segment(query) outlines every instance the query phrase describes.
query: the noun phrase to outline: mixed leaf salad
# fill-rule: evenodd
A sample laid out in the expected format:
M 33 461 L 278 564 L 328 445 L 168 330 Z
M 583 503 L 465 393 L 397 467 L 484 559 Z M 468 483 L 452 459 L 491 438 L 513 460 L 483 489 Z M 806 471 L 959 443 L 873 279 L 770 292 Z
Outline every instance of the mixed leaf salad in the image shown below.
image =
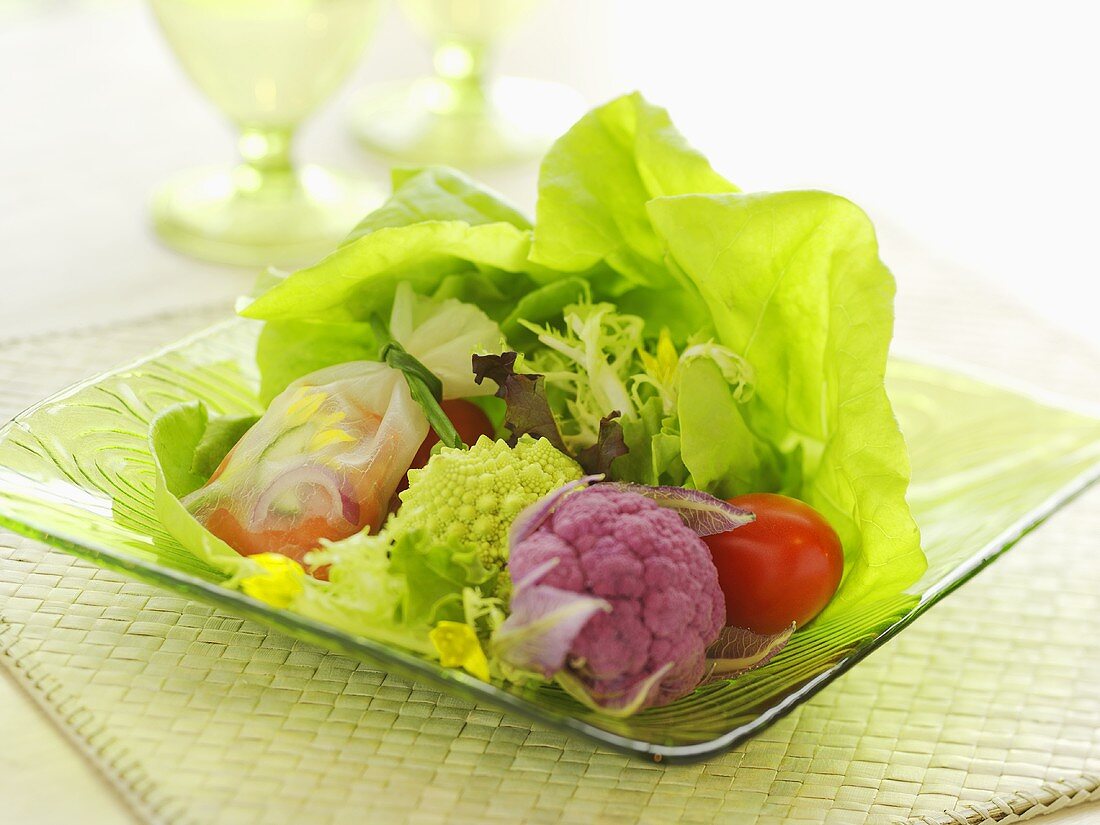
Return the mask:
M 916 582 L 926 565 L 905 496 L 910 474 L 906 449 L 884 388 L 894 289 L 867 216 L 844 198 L 821 192 L 742 193 L 684 141 L 663 110 L 634 93 L 591 111 L 553 146 L 542 163 L 534 224 L 495 193 L 445 167 L 395 171 L 392 196 L 323 261 L 287 276 L 268 276 L 239 312 L 264 323 L 257 350 L 264 412 L 253 418 L 220 418 L 197 402 L 166 409 L 153 423 L 151 439 L 158 466 L 157 509 L 164 525 L 182 545 L 224 574 L 226 585 L 275 606 L 441 661 L 483 680 L 553 680 L 587 706 L 620 716 L 676 700 L 709 679 L 730 678 L 765 661 L 819 611 L 834 612 Z

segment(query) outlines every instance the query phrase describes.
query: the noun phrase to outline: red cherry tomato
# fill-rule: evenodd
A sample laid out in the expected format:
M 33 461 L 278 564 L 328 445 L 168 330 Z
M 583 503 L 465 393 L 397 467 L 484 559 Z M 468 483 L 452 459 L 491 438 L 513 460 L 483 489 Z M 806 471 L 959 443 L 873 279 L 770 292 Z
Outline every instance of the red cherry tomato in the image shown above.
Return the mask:
M 751 511 L 757 516 L 754 522 L 728 532 L 703 538 L 710 548 L 726 603 L 728 625 L 746 628 L 762 634 L 779 633 L 795 621 L 800 628 L 821 611 L 836 592 L 843 572 L 843 555 L 841 543 L 835 531 L 817 511 L 801 501 L 775 494 L 758 493 L 730 499 L 730 503 Z
M 481 408 L 467 401 L 456 399 L 441 401 L 441 408 L 451 421 L 464 443 L 469 446 L 474 444 L 481 435 L 494 436 L 495 432 L 491 422 Z M 430 457 L 431 451 L 440 438 L 431 429 L 420 446 L 409 469 L 417 469 L 426 465 Z

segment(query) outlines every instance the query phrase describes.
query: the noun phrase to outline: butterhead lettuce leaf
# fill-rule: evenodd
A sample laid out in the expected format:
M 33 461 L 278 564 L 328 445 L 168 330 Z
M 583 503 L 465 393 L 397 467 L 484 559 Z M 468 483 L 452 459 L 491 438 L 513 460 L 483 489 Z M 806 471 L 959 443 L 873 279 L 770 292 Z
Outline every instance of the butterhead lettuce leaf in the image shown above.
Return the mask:
M 405 226 L 425 221 L 450 220 L 462 221 L 473 226 L 501 222 L 507 223 L 521 229 L 531 229 L 530 221 L 499 194 L 479 184 L 457 170 L 445 167 L 428 167 L 421 169 L 394 169 L 391 173 L 393 195 L 379 208 L 364 217 L 341 244 L 343 246 L 382 228 Z
M 376 360 L 378 353 L 378 346 L 369 322 L 328 323 L 320 321 L 290 319 L 265 323 L 258 340 L 256 357 L 261 376 L 260 399 L 266 406 L 294 380 L 320 369 L 341 363 L 362 360 Z
M 503 320 L 529 293 L 533 285 L 521 270 L 533 268 L 526 261 L 530 240 L 530 222 L 498 194 L 450 168 L 394 169 L 392 195 L 381 207 L 365 217 L 334 252 L 317 264 L 281 279 L 269 279 L 264 290 L 240 311 L 244 316 L 266 320 L 258 343 L 257 358 L 262 377 L 261 400 L 266 404 L 294 380 L 320 368 L 350 361 L 376 358 L 377 348 L 368 320 L 373 313 L 388 315 L 397 283 L 409 280 L 418 292 L 440 298 L 455 298 L 476 304 L 496 320 Z
M 395 171 L 393 194 L 379 209 L 365 217 L 340 246 L 317 264 L 293 273 L 240 309 L 243 316 L 266 320 L 310 320 L 331 323 L 366 321 L 374 313 L 387 313 L 397 284 L 407 280 L 420 294 L 431 294 L 455 276 L 480 284 L 483 297 L 499 296 L 498 315 L 509 312 L 512 299 L 532 288 L 528 277 L 518 274 L 537 269 L 527 261 L 532 233 L 527 219 L 497 195 L 455 171 L 443 168 Z
M 569 272 L 587 271 L 604 262 L 610 269 L 612 278 L 602 278 L 606 291 L 620 293 L 634 286 L 666 288 L 678 286 L 663 263 L 664 247 L 654 231 L 644 206 L 647 201 L 657 197 L 689 193 L 732 192 L 738 189 L 711 168 L 705 157 L 692 148 L 672 124 L 667 111 L 646 101 L 639 93 L 618 98 L 589 112 L 550 148 L 541 165 L 532 261 L 548 268 Z
M 880 260 L 874 230 L 867 216 L 849 200 L 822 192 L 787 192 L 774 194 L 687 195 L 653 200 L 647 210 L 671 256 L 704 297 L 721 343 L 744 356 L 755 372 L 755 393 L 744 406 L 745 421 L 753 434 L 801 465 L 802 488 L 794 491 L 825 515 L 838 532 L 845 547 L 845 578 L 830 610 L 860 599 L 876 589 L 894 593 L 918 579 L 925 567 L 918 531 L 905 499 L 910 476 L 909 456 L 883 384 L 893 324 L 894 278 Z
M 431 220 L 402 226 L 385 226 L 346 243 L 314 266 L 295 272 L 241 310 L 241 315 L 264 320 L 304 319 L 331 322 L 363 321 L 375 313 L 385 313 L 392 302 L 397 283 L 408 282 L 421 294 L 430 294 L 449 276 L 461 273 L 480 273 L 505 285 L 509 274 L 526 270 L 531 232 L 504 222 L 475 225 L 455 220 Z

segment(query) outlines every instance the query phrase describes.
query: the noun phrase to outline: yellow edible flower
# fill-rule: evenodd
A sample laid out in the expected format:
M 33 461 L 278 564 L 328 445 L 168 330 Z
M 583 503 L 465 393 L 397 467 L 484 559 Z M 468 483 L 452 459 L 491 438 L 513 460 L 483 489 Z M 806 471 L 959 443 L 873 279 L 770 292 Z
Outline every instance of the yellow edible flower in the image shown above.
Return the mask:
M 488 682 L 490 677 L 487 659 L 474 630 L 468 624 L 451 621 L 440 621 L 429 634 L 429 639 L 440 655 L 441 664 L 445 667 L 461 667 L 474 676 Z
M 318 429 L 311 439 L 309 446 L 309 451 L 318 451 L 333 444 L 355 442 L 355 438 L 343 429 L 335 426 L 345 420 L 346 412 L 336 409 L 321 413 L 321 409 L 328 398 L 327 393 L 304 386 L 297 391 L 294 398 L 286 409 L 287 422 L 293 426 L 300 426 L 310 420 Z
M 273 553 L 262 553 L 248 557 L 263 569 L 263 573 L 245 577 L 239 581 L 240 588 L 245 594 L 279 608 L 286 608 L 304 589 L 302 582 L 305 572 L 302 566 L 296 561 L 284 555 Z
M 330 445 L 340 443 L 355 442 L 356 439 L 345 431 L 338 428 L 321 429 L 311 440 L 310 445 L 310 451 L 318 451 Z
M 297 390 L 294 398 L 287 408 L 286 413 L 287 422 L 294 427 L 303 424 L 315 415 L 329 395 L 322 391 L 318 391 L 311 387 L 302 387 Z
M 679 365 L 679 357 L 669 331 L 667 328 L 663 328 L 660 333 L 655 356 L 651 355 L 643 350 L 639 351 L 639 355 L 646 369 L 654 379 L 664 386 L 671 386 Z

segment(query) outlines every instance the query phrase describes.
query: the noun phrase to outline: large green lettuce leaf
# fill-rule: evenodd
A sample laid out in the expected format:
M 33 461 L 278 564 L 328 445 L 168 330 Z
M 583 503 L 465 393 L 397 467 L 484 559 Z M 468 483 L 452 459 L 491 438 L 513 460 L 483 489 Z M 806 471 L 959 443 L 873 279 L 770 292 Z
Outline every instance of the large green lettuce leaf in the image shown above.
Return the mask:
M 257 345 L 257 362 L 261 375 L 260 400 L 266 405 L 295 380 L 325 367 L 356 360 L 376 360 L 378 349 L 370 324 L 363 322 L 331 323 L 303 320 L 284 320 L 266 323 L 261 331 Z
M 760 490 L 774 490 L 781 486 L 774 455 L 768 444 L 753 435 L 744 419 L 745 407 L 733 397 L 730 387 L 717 364 L 712 359 L 700 358 L 681 367 L 677 409 L 679 424 L 681 458 L 695 486 L 723 498 L 728 498 Z
M 332 322 L 362 321 L 375 313 L 385 313 L 391 304 L 397 283 L 408 282 L 421 294 L 431 294 L 449 275 L 480 272 L 500 289 L 507 289 L 510 274 L 526 271 L 531 232 L 505 222 L 475 225 L 453 220 L 430 220 L 404 226 L 383 227 L 344 244 L 316 265 L 294 273 L 241 310 L 243 316 L 267 320 L 308 319 Z
M 369 214 L 358 224 L 341 245 L 346 245 L 365 235 L 383 228 L 405 226 L 423 221 L 450 220 L 462 221 L 473 226 L 501 222 L 507 223 L 522 229 L 532 228 L 528 219 L 500 195 L 467 177 L 459 171 L 445 167 L 430 167 L 422 169 L 395 169 L 390 173 L 394 195 L 382 206 Z
M 367 320 L 372 313 L 388 311 L 397 283 L 407 280 L 421 294 L 431 294 L 455 276 L 461 276 L 465 289 L 478 284 L 484 304 L 497 301 L 496 314 L 507 314 L 515 298 L 531 288 L 527 272 L 538 269 L 527 261 L 532 232 L 525 218 L 494 193 L 452 170 L 433 168 L 423 170 L 394 172 L 394 192 L 384 205 L 366 217 L 334 252 L 315 265 L 294 273 L 243 307 L 240 314 L 266 320 L 314 320 L 332 323 Z M 482 306 L 488 312 L 494 307 Z
M 458 298 L 478 305 L 497 320 L 503 320 L 532 287 L 520 270 L 532 268 L 526 263 L 530 232 L 529 221 L 500 196 L 452 169 L 436 167 L 392 172 L 394 192 L 383 206 L 366 216 L 333 254 L 314 266 L 273 282 L 241 314 L 267 320 L 258 342 L 257 359 L 262 376 L 261 401 L 268 402 L 294 380 L 323 367 L 377 356 L 368 318 L 373 313 L 388 314 L 397 282 L 409 280 L 421 294 Z
M 608 294 L 620 293 L 636 285 L 665 288 L 676 287 L 663 263 L 664 249 L 646 214 L 645 205 L 651 198 L 687 193 L 734 192 L 737 188 L 714 171 L 703 156 L 690 147 L 671 122 L 667 112 L 636 93 L 619 98 L 588 113 L 550 148 L 540 168 L 535 237 L 530 259 L 555 271 L 582 272 L 605 263 L 614 271 L 599 279 Z
M 879 259 L 874 229 L 865 214 L 846 199 L 820 192 L 792 192 L 773 194 L 687 195 L 653 200 L 647 207 L 654 225 L 675 260 L 704 296 L 722 343 L 743 355 L 755 369 L 756 394 L 745 406 L 746 422 L 754 434 L 802 465 L 803 486 L 799 493 L 829 519 L 841 536 L 846 552 L 845 580 L 831 610 L 876 591 L 894 592 L 918 579 L 925 566 L 918 533 L 905 499 L 910 473 L 907 451 L 884 388 L 885 363 L 892 334 L 894 279 Z

